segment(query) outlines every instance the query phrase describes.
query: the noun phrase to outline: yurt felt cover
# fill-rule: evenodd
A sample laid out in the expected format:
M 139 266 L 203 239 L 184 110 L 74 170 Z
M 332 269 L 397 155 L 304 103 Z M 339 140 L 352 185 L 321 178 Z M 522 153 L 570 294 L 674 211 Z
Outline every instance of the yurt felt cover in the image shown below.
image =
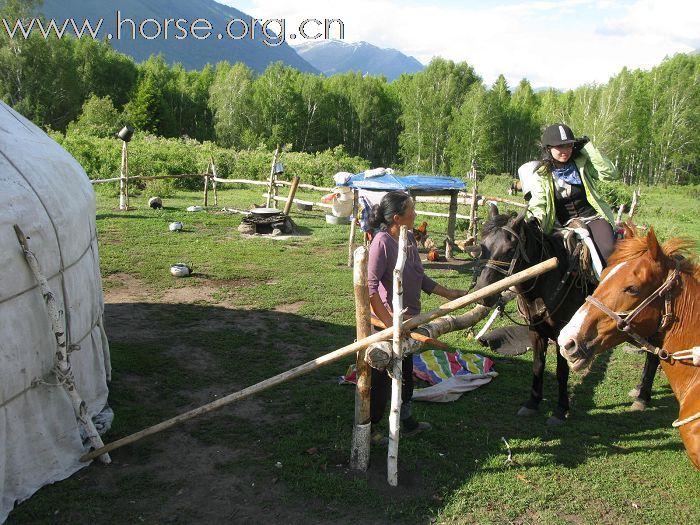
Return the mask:
M 70 397 L 51 372 L 57 346 L 40 288 L 24 257 L 13 227 L 17 223 L 28 238 L 29 247 L 37 257 L 42 271 L 65 314 L 67 343 L 81 348 L 69 354 L 77 390 L 87 405 L 89 416 L 94 417 L 106 404 L 111 370 L 108 345 L 102 322 L 103 304 L 95 218 L 95 196 L 87 176 L 75 159 L 37 127 L 0 101 L 0 496 L 0 523 L 4 521 L 16 502 L 26 499 L 42 486 L 65 478 L 86 465 L 78 459 L 85 452 Z

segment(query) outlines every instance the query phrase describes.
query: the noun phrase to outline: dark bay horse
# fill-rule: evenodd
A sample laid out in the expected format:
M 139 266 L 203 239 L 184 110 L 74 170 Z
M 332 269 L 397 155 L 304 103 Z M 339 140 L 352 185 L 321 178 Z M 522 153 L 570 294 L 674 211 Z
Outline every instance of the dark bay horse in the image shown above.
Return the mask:
M 525 269 L 555 256 L 560 260 L 557 269 L 520 284 L 516 288 L 519 295 L 519 308 L 527 320 L 530 342 L 534 352 L 533 365 L 533 378 L 530 398 L 519 408 L 518 415 L 527 416 L 536 414 L 543 395 L 543 381 L 547 346 L 550 340 L 556 342 L 560 331 L 584 302 L 588 290 L 576 271 L 577 265 L 569 265 L 569 256 L 560 237 L 544 234 L 536 221 L 525 221 L 525 213 L 517 216 L 513 214 L 503 215 L 492 204 L 489 219 L 483 226 L 480 258 L 485 264 L 477 280 L 476 289 L 480 289 L 511 274 Z M 547 424 L 556 425 L 564 422 L 570 407 L 568 392 L 569 364 L 556 348 L 557 359 L 558 401 Z M 650 399 L 651 387 L 659 360 L 649 357 L 639 388 L 638 409 L 643 408 Z M 488 306 L 493 306 L 499 298 L 491 297 L 485 301 Z
M 651 228 L 646 236 L 631 235 L 619 243 L 611 257 L 609 266 L 602 274 L 603 279 L 594 293 L 560 332 L 559 341 L 562 353 L 576 371 L 588 365 L 594 355 L 609 349 L 624 341 L 632 340 L 647 351 L 647 355 L 656 354 L 680 405 L 679 416 L 673 426 L 679 428 L 682 440 L 693 465 L 700 470 L 700 347 L 700 267 L 690 259 L 680 259 L 679 255 L 687 254 L 694 242 L 675 238 L 660 246 L 654 232 Z

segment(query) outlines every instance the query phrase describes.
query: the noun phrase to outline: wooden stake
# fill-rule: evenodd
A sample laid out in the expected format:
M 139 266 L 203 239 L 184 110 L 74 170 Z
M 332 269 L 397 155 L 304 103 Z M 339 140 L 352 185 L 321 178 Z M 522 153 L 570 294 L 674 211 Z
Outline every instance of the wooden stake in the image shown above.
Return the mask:
M 210 160 L 212 171 L 212 181 L 214 196 L 214 206 L 218 206 L 217 182 L 217 175 L 216 168 L 213 157 Z
M 288 200 L 285 207 L 283 212 L 285 215 L 289 215 L 294 199 L 300 181 L 300 177 L 296 176 L 293 179 L 291 188 L 288 196 Z
M 120 439 L 82 456 L 80 461 L 88 461 L 100 455 L 177 425 L 183 422 L 212 411 L 303 375 L 355 353 L 376 342 L 391 339 L 393 335 L 393 329 L 387 329 L 326 354 L 289 370 L 207 404 Z M 409 330 L 448 314 L 453 311 L 507 289 L 515 285 L 556 268 L 558 264 L 557 257 L 548 260 L 505 278 L 460 298 L 450 301 L 431 311 L 406 320 L 403 324 L 403 328 Z
M 211 169 L 211 161 L 207 167 L 207 171 L 205 176 L 204 177 L 204 207 L 208 207 L 208 194 L 209 180 L 209 176 Z
M 452 191 L 450 197 L 449 214 L 447 230 L 447 235 L 448 241 L 445 246 L 445 256 L 448 260 L 452 258 L 452 252 L 450 243 L 454 243 L 455 239 L 456 222 L 456 218 L 458 203 L 458 191 Z
M 123 140 L 120 175 L 120 199 L 119 210 L 128 210 L 128 163 L 127 142 Z
M 631 221 L 635 213 L 638 203 L 639 197 L 640 199 L 640 194 L 639 190 L 635 189 L 633 193 L 633 196 L 629 214 L 628 219 Z
M 350 229 L 348 249 L 348 267 L 353 267 L 353 257 L 354 245 L 356 233 L 356 225 L 358 209 L 358 190 L 354 189 L 353 192 L 353 201 L 352 216 L 351 220 Z
M 471 175 L 473 187 L 472 188 L 472 200 L 470 212 L 469 236 L 474 238 L 476 242 L 478 229 L 476 224 L 477 216 L 476 208 L 477 204 L 477 197 L 478 183 L 477 178 L 476 167 L 474 163 L 472 163 L 472 170 Z
M 620 224 L 622 222 L 622 218 L 624 211 L 625 207 L 624 202 L 622 205 L 621 203 L 618 209 L 618 213 L 616 219 L 616 224 Z
M 355 412 L 350 465 L 352 469 L 366 471 L 369 465 L 371 429 L 370 410 L 371 372 L 369 365 L 365 362 L 366 348 L 358 351 L 356 360 L 357 382 L 355 393 Z M 366 247 L 360 245 L 354 253 L 354 283 L 357 341 L 371 336 L 369 292 L 367 280 L 367 272 L 369 252 Z
M 266 202 L 266 207 L 270 208 L 273 195 L 277 196 L 276 195 L 275 177 L 275 168 L 277 161 L 279 153 L 280 146 L 278 145 L 274 152 L 270 173 L 268 195 Z
M 398 256 L 393 273 L 393 296 L 392 300 L 393 320 L 392 348 L 393 358 L 393 371 L 390 375 L 392 380 L 391 401 L 391 408 L 389 418 L 389 439 L 387 460 L 388 482 L 391 486 L 398 486 L 398 450 L 400 434 L 400 414 L 402 402 L 402 360 L 403 356 L 402 345 L 402 330 L 404 309 L 403 304 L 403 274 L 407 257 L 407 229 L 404 224 L 400 229 Z

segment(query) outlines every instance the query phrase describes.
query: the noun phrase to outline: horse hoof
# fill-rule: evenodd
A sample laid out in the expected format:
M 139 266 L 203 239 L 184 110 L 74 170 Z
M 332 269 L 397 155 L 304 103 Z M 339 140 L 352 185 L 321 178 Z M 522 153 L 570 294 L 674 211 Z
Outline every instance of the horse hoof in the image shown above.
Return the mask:
M 521 406 L 517 413 L 517 416 L 524 417 L 530 417 L 535 415 L 539 412 L 538 411 L 537 409 L 532 409 L 525 406 Z
M 636 399 L 632 404 L 630 408 L 631 411 L 643 411 L 645 410 L 647 406 L 647 402 L 641 399 Z
M 560 426 L 564 424 L 566 419 L 562 419 L 556 416 L 553 415 L 548 418 L 547 423 L 548 426 Z
M 639 387 L 635 387 L 628 392 L 628 396 L 634 398 L 638 398 L 640 394 L 640 389 Z

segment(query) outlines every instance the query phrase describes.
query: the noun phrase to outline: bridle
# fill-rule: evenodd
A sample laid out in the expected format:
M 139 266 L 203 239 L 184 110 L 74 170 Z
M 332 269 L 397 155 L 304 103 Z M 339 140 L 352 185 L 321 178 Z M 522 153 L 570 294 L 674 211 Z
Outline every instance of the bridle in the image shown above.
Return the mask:
M 524 241 L 520 234 L 507 225 L 499 227 L 513 236 L 518 241 L 510 262 L 499 261 L 492 259 L 477 259 L 481 262 L 486 264 L 482 266 L 496 271 L 507 277 L 511 275 L 521 258 L 528 264 L 531 264 L 531 260 L 526 251 Z M 534 327 L 545 322 L 553 316 L 563 304 L 574 282 L 573 280 L 568 289 L 561 297 L 561 299 L 553 310 L 542 317 L 539 321 L 533 322 L 526 313 L 519 309 L 521 314 L 527 321 L 527 323 L 521 323 L 512 318 L 504 309 L 504 304 L 499 304 L 499 309 L 501 314 L 506 316 L 511 322 L 519 326 Z M 556 289 L 553 297 L 557 298 L 566 282 L 572 273 L 572 268 L 569 268 L 560 282 Z M 526 290 L 518 292 L 519 296 L 523 297 L 528 293 L 534 289 L 540 276 L 538 276 L 533 281 L 531 286 Z M 545 247 L 544 240 L 544 233 L 541 231 L 542 237 L 540 240 L 541 251 L 540 256 L 540 260 L 544 260 Z
M 517 245 L 510 263 L 491 259 L 480 259 L 480 261 L 485 262 L 484 267 L 497 271 L 507 277 L 512 275 L 515 268 L 518 262 L 521 257 L 528 264 L 531 262 L 525 250 L 523 241 L 520 235 L 508 226 L 502 226 L 501 229 L 507 232 L 517 239 Z M 507 266 L 507 270 L 503 269 Z
M 593 296 L 586 297 L 586 301 L 599 309 L 617 323 L 617 329 L 623 332 L 640 345 L 643 350 L 658 356 L 662 360 L 671 362 L 675 359 L 668 351 L 653 344 L 633 330 L 631 324 L 635 317 L 654 301 L 659 298 L 664 298 L 664 313 L 661 319 L 657 332 L 663 332 L 673 323 L 674 319 L 672 308 L 672 291 L 680 279 L 680 262 L 675 260 L 676 267 L 668 276 L 662 285 L 645 299 L 633 310 L 626 312 L 615 312 Z
M 663 332 L 673 323 L 674 319 L 672 308 L 672 290 L 680 280 L 680 261 L 675 258 L 675 268 L 660 287 L 644 300 L 633 310 L 629 312 L 615 312 L 594 297 L 588 296 L 586 300 L 616 321 L 618 330 L 622 331 L 637 342 L 641 347 L 645 351 L 658 356 L 659 358 L 672 364 L 675 360 L 680 362 L 691 360 L 694 366 L 700 366 L 700 346 L 692 349 L 677 351 L 672 354 L 663 348 L 652 344 L 649 340 L 644 338 L 631 328 L 631 321 L 652 302 L 658 298 L 664 298 L 664 313 L 660 321 L 657 332 Z M 700 412 L 682 420 L 676 419 L 671 425 L 676 428 L 700 419 Z

